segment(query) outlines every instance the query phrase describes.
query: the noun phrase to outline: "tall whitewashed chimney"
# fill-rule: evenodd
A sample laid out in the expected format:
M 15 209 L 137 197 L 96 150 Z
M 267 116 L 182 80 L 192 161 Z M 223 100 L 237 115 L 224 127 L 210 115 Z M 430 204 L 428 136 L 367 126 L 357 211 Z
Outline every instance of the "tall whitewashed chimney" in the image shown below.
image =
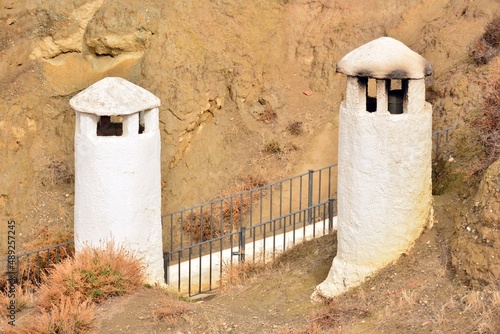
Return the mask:
M 143 260 L 147 282 L 152 283 L 164 283 L 164 278 L 161 215 L 161 187 L 159 113 L 160 100 L 148 91 L 121 78 L 108 77 L 92 85 L 71 99 L 70 104 L 76 112 L 75 151 L 75 199 L 74 228 L 75 248 L 78 253 L 84 246 L 103 247 L 110 239 L 117 245 L 124 247 Z
M 422 57 L 397 40 L 385 36 L 366 44 L 344 56 L 337 64 L 337 71 L 347 75 L 347 92 L 340 108 L 338 162 L 338 249 L 328 276 L 324 282 L 317 286 L 313 298 L 318 296 L 331 297 L 338 295 L 361 283 L 368 277 L 388 264 L 396 260 L 411 247 L 426 225 L 431 224 L 433 215 L 431 185 L 432 115 L 432 106 L 425 101 L 425 77 L 432 73 L 431 65 Z

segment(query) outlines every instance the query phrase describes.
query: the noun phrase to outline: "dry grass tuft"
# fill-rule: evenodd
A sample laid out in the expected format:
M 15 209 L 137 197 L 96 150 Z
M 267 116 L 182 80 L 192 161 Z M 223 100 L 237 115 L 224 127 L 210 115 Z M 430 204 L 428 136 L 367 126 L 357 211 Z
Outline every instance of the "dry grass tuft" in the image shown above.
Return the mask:
M 303 122 L 295 121 L 290 123 L 289 123 L 286 129 L 291 134 L 295 136 L 298 136 L 303 133 Z
M 108 243 L 104 249 L 87 248 L 83 250 L 73 258 L 56 265 L 51 272 L 50 278 L 41 286 L 38 304 L 39 309 L 49 310 L 67 296 L 82 301 L 89 299 L 94 302 L 99 303 L 109 297 L 121 295 L 134 290 L 143 283 L 142 267 L 140 261 L 131 256 L 129 252 L 122 248 L 115 248 L 114 243 Z
M 89 330 L 95 313 L 96 303 L 100 303 L 108 297 L 120 295 L 132 291 L 141 285 L 143 281 L 142 267 L 139 260 L 135 259 L 129 252 L 122 248 L 115 247 L 114 243 L 110 242 L 102 249 L 87 248 L 83 250 L 74 257 L 53 266 L 50 272 L 50 279 L 44 278 L 35 299 L 33 312 L 29 324 L 24 324 L 11 327 L 7 325 L 7 321 L 3 321 L 0 328 L 1 332 L 10 333 L 58 333 L 62 334 L 71 333 L 84 333 Z M 30 307 L 33 303 L 34 289 L 28 284 L 27 286 L 16 290 L 18 309 L 22 307 Z
M 471 320 L 470 323 L 471 328 L 480 333 L 495 333 L 500 327 L 500 320 L 498 317 L 500 310 L 499 298 L 500 299 L 498 291 L 483 291 L 473 290 L 462 296 L 460 300 L 463 314 Z
M 69 245 L 44 251 L 37 256 L 37 254 L 32 254 L 28 257 L 22 257 L 19 261 L 19 281 L 31 284 L 38 285 L 45 275 L 47 275 L 51 269 L 53 265 L 73 256 L 74 254 L 74 244 Z M 55 228 L 51 231 L 48 226 L 46 226 L 39 229 L 38 238 L 22 246 L 28 252 L 42 249 L 47 247 L 64 243 L 73 238 L 72 233 L 64 230 Z M 6 280 L 0 280 L 0 289 L 6 286 Z
M 480 142 L 484 149 L 486 154 L 485 159 L 476 160 L 473 169 L 473 174 L 476 175 L 483 173 L 488 167 L 493 162 L 500 158 L 500 80 L 497 80 L 490 85 L 485 95 L 481 111 L 470 121 L 470 125 L 479 133 Z
M 47 169 L 45 174 L 42 178 L 42 183 L 45 185 L 59 185 L 70 184 L 74 183 L 74 172 L 72 166 L 67 161 L 59 160 L 53 160 L 47 165 Z
M 283 150 L 280 144 L 275 140 L 269 140 L 264 146 L 262 150 L 264 153 L 273 154 L 278 154 L 283 152 Z
M 259 120 L 269 124 L 270 123 L 274 122 L 277 120 L 278 116 L 275 110 L 273 109 L 266 109 L 259 118 Z
M 188 303 L 180 299 L 179 295 L 173 292 L 165 291 L 165 299 L 159 307 L 152 310 L 152 315 L 154 320 L 158 322 L 164 322 L 171 326 L 176 325 L 182 317 L 184 315 L 193 310 L 192 306 Z
M 16 312 L 19 312 L 27 308 L 30 308 L 34 306 L 34 294 L 35 290 L 34 286 L 29 283 L 23 286 L 15 285 L 15 298 Z M 8 312 L 7 308 L 11 300 L 8 296 L 7 287 L 0 294 L 0 316 L 7 316 Z
M 229 229 L 239 228 L 242 217 L 248 212 L 252 204 L 252 199 L 250 194 L 242 194 L 239 196 L 232 196 L 235 194 L 244 192 L 264 186 L 268 182 L 260 175 L 252 175 L 244 178 L 233 186 L 226 189 L 221 195 L 222 199 L 222 203 L 202 212 L 199 210 L 193 211 L 187 215 L 182 224 L 183 231 L 191 236 L 194 242 L 198 242 L 212 239 L 227 233 Z
M 370 313 L 365 304 L 361 302 L 357 302 L 350 305 L 345 305 L 338 300 L 338 298 L 322 298 L 323 306 L 313 311 L 308 317 L 308 324 L 304 328 L 300 329 L 299 333 L 322 333 L 326 330 L 331 330 L 340 328 L 351 319 L 355 317 L 358 318 L 365 318 L 370 316 Z
M 244 261 L 246 262 L 234 263 L 227 262 L 223 264 L 223 270 L 221 278 L 219 282 L 219 287 L 222 289 L 226 289 L 235 286 L 241 286 L 248 282 L 249 280 L 265 270 L 266 265 L 262 263 L 256 263 L 252 261 Z
M 475 41 L 473 45 L 469 49 L 469 56 L 478 64 L 486 64 L 494 57 L 500 54 L 500 15 L 497 15 L 485 27 L 485 31 L 481 37 Z
M 55 333 L 60 334 L 87 333 L 92 327 L 92 322 L 94 318 L 96 308 L 95 304 L 88 300 L 81 300 L 67 296 L 66 296 L 61 299 L 59 303 L 53 307 L 50 312 L 42 313 L 34 318 L 32 324 L 20 326 L 17 333 L 44 334 L 51 334 Z

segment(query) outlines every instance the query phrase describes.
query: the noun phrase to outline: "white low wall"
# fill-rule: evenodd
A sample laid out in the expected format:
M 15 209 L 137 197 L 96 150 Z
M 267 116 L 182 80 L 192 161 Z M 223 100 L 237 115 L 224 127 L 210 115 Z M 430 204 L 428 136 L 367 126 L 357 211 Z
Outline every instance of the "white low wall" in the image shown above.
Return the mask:
M 207 291 L 210 287 L 210 267 L 211 269 L 211 280 L 212 288 L 217 287 L 220 278 L 221 266 L 230 263 L 232 257 L 234 263 L 239 262 L 239 257 L 231 254 L 239 251 L 239 246 L 235 245 L 232 249 L 225 249 L 221 252 L 216 250 L 210 255 L 206 255 L 199 258 L 194 256 L 189 262 L 188 260 L 168 267 L 168 285 L 177 289 L 179 282 L 179 269 L 180 271 L 180 293 L 186 293 L 189 289 L 189 273 L 191 273 L 191 292 L 196 293 L 200 288 L 199 283 L 201 271 L 201 291 Z M 328 229 L 329 219 L 305 227 L 301 227 L 295 230 L 269 237 L 259 240 L 245 244 L 245 257 L 248 261 L 252 261 L 255 252 L 256 261 L 262 261 L 264 257 L 264 248 L 265 250 L 265 261 L 273 259 L 273 250 L 278 254 L 293 247 L 295 245 L 308 240 L 328 234 Z M 333 217 L 332 224 L 334 230 L 337 230 L 337 217 Z

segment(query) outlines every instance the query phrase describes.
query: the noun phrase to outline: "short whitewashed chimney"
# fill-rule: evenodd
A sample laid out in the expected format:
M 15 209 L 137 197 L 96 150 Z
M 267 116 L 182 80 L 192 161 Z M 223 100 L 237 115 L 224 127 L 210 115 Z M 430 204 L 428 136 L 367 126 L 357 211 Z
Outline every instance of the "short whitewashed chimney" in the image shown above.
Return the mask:
M 75 190 L 74 233 L 76 252 L 80 251 L 84 246 L 103 247 L 110 239 L 118 246 L 123 246 L 137 256 L 143 259 L 147 283 L 164 283 L 164 278 L 161 215 L 161 186 L 159 112 L 160 100 L 148 91 L 122 78 L 108 77 L 92 85 L 71 99 L 70 104 L 76 112 L 75 151 Z
M 397 40 L 385 36 L 366 44 L 344 56 L 337 64 L 337 71 L 347 75 L 347 94 L 340 107 L 338 165 L 338 249 L 328 276 L 324 282 L 317 286 L 313 298 L 318 296 L 331 297 L 338 295 L 363 282 L 366 278 L 393 261 L 410 248 L 425 226 L 432 223 L 431 162 L 432 138 L 432 106 L 425 101 L 425 77 L 432 73 L 431 65 L 422 57 Z

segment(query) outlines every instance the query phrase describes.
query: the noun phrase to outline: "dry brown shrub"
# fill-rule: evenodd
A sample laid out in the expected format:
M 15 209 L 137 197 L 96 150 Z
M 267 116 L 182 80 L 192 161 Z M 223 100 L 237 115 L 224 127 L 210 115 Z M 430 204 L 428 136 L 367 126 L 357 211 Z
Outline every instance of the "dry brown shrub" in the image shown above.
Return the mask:
M 30 284 L 25 284 L 23 287 L 17 284 L 14 286 L 15 290 L 15 298 L 16 312 L 19 312 L 26 308 L 30 308 L 34 306 L 34 299 L 35 287 Z M 9 305 L 12 299 L 10 298 L 6 287 L 0 294 L 0 316 L 7 316 L 8 312 L 7 308 Z
M 298 136 L 303 133 L 303 122 L 295 121 L 290 123 L 289 123 L 286 129 L 291 134 L 295 136 Z
M 55 305 L 65 298 L 70 297 L 83 301 L 88 298 L 94 302 L 99 303 L 111 296 L 117 296 L 134 290 L 143 283 L 142 267 L 140 261 L 132 256 L 126 249 L 115 247 L 114 243 L 109 242 L 104 249 L 85 248 L 74 257 L 54 266 L 50 274 L 50 280 L 46 280 L 40 288 L 40 293 L 37 305 L 40 309 L 50 310 Z
M 493 162 L 500 158 L 500 80 L 498 80 L 485 89 L 487 89 L 481 111 L 470 121 L 470 125 L 478 132 L 480 141 L 487 156 L 479 161 L 478 160 L 474 161 L 475 166 L 473 172 L 475 174 L 481 174 Z
M 478 64 L 486 64 L 494 57 L 500 54 L 500 15 L 497 15 L 485 27 L 485 31 L 481 37 L 475 41 L 471 47 L 469 47 L 469 56 Z
M 249 210 L 252 204 L 252 197 L 247 191 L 262 187 L 268 182 L 260 175 L 252 175 L 244 178 L 232 187 L 225 189 L 221 196 L 221 203 L 213 206 L 210 210 L 203 211 L 199 209 L 194 210 L 188 214 L 182 223 L 182 227 L 185 233 L 189 234 L 194 242 L 198 242 L 212 239 L 227 233 L 231 229 L 240 228 L 240 223 L 243 217 Z
M 219 282 L 219 287 L 222 289 L 226 289 L 233 286 L 243 286 L 246 282 L 265 270 L 266 266 L 264 263 L 259 262 L 247 261 L 244 262 L 234 263 L 227 262 L 223 264 L 223 268 L 222 275 Z
M 160 306 L 152 310 L 152 315 L 154 320 L 158 322 L 164 322 L 171 326 L 175 325 L 183 315 L 192 310 L 192 306 L 188 303 L 180 299 L 175 293 L 166 291 L 165 294 L 166 296 L 165 301 L 162 302 Z
M 278 116 L 275 110 L 271 109 L 266 109 L 263 114 L 259 117 L 259 120 L 269 124 L 270 123 L 274 122 L 277 120 Z
M 311 312 L 307 319 L 308 324 L 297 333 L 323 333 L 325 330 L 329 332 L 336 332 L 335 329 L 337 329 L 349 322 L 353 318 L 366 318 L 371 315 L 364 301 L 351 302 L 346 305 L 340 302 L 338 298 L 325 298 L 320 296 L 316 296 L 322 304 L 322 307 L 320 307 Z M 344 332 L 341 329 L 340 332 Z
M 283 152 L 283 150 L 280 144 L 275 140 L 271 140 L 264 144 L 262 151 L 269 154 L 277 154 Z
M 209 212 L 205 212 L 201 214 L 197 212 L 191 212 L 186 218 L 183 222 L 183 228 L 184 232 L 189 234 L 193 239 L 194 242 L 198 242 L 207 240 L 218 237 L 222 234 L 219 228 L 218 229 L 219 225 L 214 223 L 213 214 Z
M 493 47 L 500 47 L 500 15 L 497 14 L 486 26 L 485 31 L 483 35 L 483 39 L 490 45 Z
M 40 284 L 42 278 L 44 274 L 48 274 L 53 264 L 59 263 L 61 261 L 74 255 L 74 245 L 72 243 L 59 247 L 41 251 L 38 255 L 35 253 L 25 256 L 20 257 L 18 270 L 19 274 L 18 279 L 21 284 Z M 37 238 L 29 242 L 22 245 L 23 252 L 27 253 L 65 243 L 73 238 L 72 232 L 64 229 L 55 227 L 51 228 L 44 226 L 36 231 Z M 0 278 L 0 290 L 4 289 L 7 285 L 6 276 Z M 17 260 L 15 264 L 17 270 Z
M 95 313 L 95 304 L 88 300 L 81 300 L 70 297 L 63 297 L 60 302 L 52 308 L 50 312 L 42 313 L 37 315 L 30 320 L 30 323 L 14 327 L 6 327 L 2 328 L 5 333 L 44 334 L 70 334 L 87 333 L 91 328 Z
M 42 183 L 46 185 L 50 184 L 51 185 L 57 185 L 70 184 L 74 183 L 74 172 L 72 166 L 67 161 L 59 160 L 53 160 L 47 165 L 47 169 L 42 179 Z

